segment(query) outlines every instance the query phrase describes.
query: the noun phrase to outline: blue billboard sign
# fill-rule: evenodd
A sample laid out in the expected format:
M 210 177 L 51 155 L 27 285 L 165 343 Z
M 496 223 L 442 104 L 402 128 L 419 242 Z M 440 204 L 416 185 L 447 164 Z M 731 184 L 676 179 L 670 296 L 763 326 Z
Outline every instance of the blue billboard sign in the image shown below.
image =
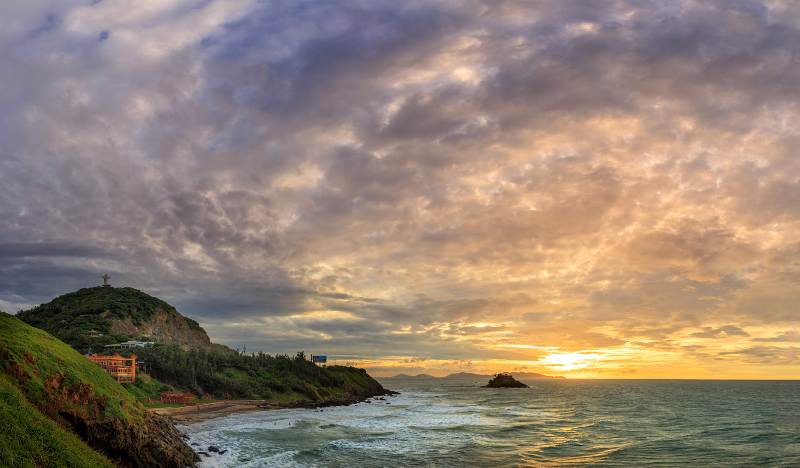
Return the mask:
M 312 362 L 317 363 L 326 363 L 327 361 L 327 356 L 325 355 L 312 355 Z

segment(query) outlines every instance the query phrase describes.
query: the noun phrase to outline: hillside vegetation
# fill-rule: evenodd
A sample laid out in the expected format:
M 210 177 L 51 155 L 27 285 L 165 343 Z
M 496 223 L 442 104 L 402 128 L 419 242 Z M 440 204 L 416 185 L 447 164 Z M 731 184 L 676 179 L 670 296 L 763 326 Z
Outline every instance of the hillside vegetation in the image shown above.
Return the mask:
M 211 346 L 210 339 L 197 322 L 180 314 L 174 307 L 164 301 L 133 288 L 100 287 L 82 289 L 58 297 L 47 303 L 19 313 L 17 317 L 29 324 L 47 331 L 81 352 L 102 352 L 104 345 L 130 340 L 154 341 L 164 344 L 174 344 L 185 349 Z
M 275 356 L 262 353 L 246 354 L 229 350 L 201 349 L 185 351 L 175 346 L 157 346 L 137 351 L 139 356 L 149 364 L 151 375 L 160 381 L 185 388 L 199 395 L 209 394 L 217 398 L 234 398 L 276 400 L 281 402 L 304 401 L 323 403 L 347 402 L 387 393 L 385 389 L 362 369 L 343 366 L 320 367 L 312 363 L 301 353 L 291 357 L 281 355 Z
M 147 466 L 185 466 L 193 463 L 197 458 L 168 420 L 148 412 L 136 399 L 101 368 L 67 345 L 46 332 L 32 327 L 5 313 L 0 313 L 0 393 L 3 415 L 0 466 L 108 466 L 108 458 L 122 465 Z M 88 445 L 102 454 L 89 452 Z
M 387 393 L 385 389 L 362 369 L 342 366 L 320 367 L 308 361 L 302 353 L 292 357 L 280 355 L 247 354 L 210 342 L 206 333 L 195 321 L 183 316 L 171 304 L 132 288 L 94 287 L 63 295 L 48 303 L 17 314 L 19 318 L 32 325 L 48 331 L 82 352 L 104 352 L 103 344 L 141 338 L 156 342 L 155 346 L 135 349 L 138 358 L 145 361 L 150 375 L 158 381 L 144 385 L 143 381 L 125 387 L 139 399 L 158 398 L 158 391 L 168 385 L 178 390 L 188 390 L 200 397 L 255 399 L 270 400 L 279 404 L 326 404 L 345 403 Z M 189 330 L 199 338 L 189 342 L 184 339 Z
M 92 449 L 76 435 L 43 415 L 27 400 L 14 381 L 6 375 L 0 375 L 0 450 L 0 466 L 9 467 L 50 467 L 63 466 L 92 468 L 97 467 L 110 467 L 114 466 L 110 460 Z

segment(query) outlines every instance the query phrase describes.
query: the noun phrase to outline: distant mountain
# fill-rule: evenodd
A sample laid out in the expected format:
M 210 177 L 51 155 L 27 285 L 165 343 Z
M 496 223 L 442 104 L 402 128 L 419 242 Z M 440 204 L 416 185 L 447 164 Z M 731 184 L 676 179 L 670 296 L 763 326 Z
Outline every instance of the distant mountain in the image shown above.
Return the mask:
M 410 375 L 404 374 L 400 374 L 387 378 L 394 379 L 417 379 L 421 380 L 425 379 L 448 380 L 474 380 L 482 383 L 494 377 L 494 375 L 490 375 L 462 372 L 458 372 L 442 377 L 436 377 L 426 374 Z M 529 372 L 520 372 L 514 374 L 518 380 L 524 380 L 557 379 L 563 379 L 566 377 L 560 376 L 550 376 L 542 374 Z
M 437 377 L 427 374 L 410 375 L 406 374 L 398 374 L 389 378 L 408 379 L 432 379 Z
M 564 379 L 564 376 L 549 376 L 544 374 L 528 372 L 515 372 L 514 374 L 517 379 L 524 380 L 556 379 Z M 460 379 L 469 378 L 484 381 L 493 378 L 493 374 L 486 375 L 482 374 L 468 373 L 462 372 L 448 375 L 443 379 Z
M 81 289 L 58 297 L 47 303 L 17 314 L 18 318 L 34 326 L 45 330 L 82 352 L 101 351 L 104 345 L 131 340 L 156 342 L 162 344 L 174 344 L 184 349 L 199 348 L 210 348 L 212 344 L 208 336 L 197 322 L 180 314 L 172 305 L 136 289 L 128 287 L 118 288 L 106 286 Z

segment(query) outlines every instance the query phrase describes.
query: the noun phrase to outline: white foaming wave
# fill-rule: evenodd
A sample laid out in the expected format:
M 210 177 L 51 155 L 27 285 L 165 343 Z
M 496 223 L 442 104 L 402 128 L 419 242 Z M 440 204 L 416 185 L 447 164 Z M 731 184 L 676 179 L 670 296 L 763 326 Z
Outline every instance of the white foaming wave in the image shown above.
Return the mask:
M 442 428 L 466 425 L 474 425 L 481 424 L 481 416 L 477 414 L 470 414 L 453 412 L 451 407 L 449 413 L 438 408 L 432 412 L 429 408 L 415 408 L 413 409 L 402 409 L 391 414 L 385 414 L 372 417 L 359 417 L 342 420 L 337 423 L 342 426 L 374 432 L 381 432 L 394 431 L 411 426 L 422 428 Z
M 299 410 L 266 410 L 241 413 L 236 413 L 222 417 L 183 426 L 189 433 L 196 433 L 211 429 L 216 429 L 223 426 L 232 430 L 265 429 L 275 428 L 276 429 L 283 429 L 290 428 L 300 420 L 300 413 L 291 413 Z M 260 427 L 263 422 L 269 422 L 268 427 Z
M 248 462 L 238 464 L 238 466 L 245 467 L 270 467 L 293 468 L 298 468 L 315 467 L 318 465 L 308 464 L 302 464 L 295 461 L 294 458 L 299 452 L 294 450 L 283 452 Z
M 228 427 L 222 427 L 217 430 L 210 430 L 200 433 L 191 434 L 189 441 L 200 445 L 191 447 L 197 451 L 203 451 L 209 453 L 208 457 L 201 455 L 201 460 L 197 466 L 201 468 L 222 468 L 236 466 L 241 468 L 272 467 L 285 467 L 289 468 L 315 466 L 296 462 L 294 458 L 298 451 L 290 450 L 266 456 L 261 450 L 258 442 L 239 438 L 239 433 L 228 433 Z M 224 454 L 209 452 L 208 447 L 213 445 L 225 451 Z
M 404 439 L 399 439 L 393 438 L 387 438 L 363 440 L 337 440 L 328 443 L 328 446 L 348 450 L 360 450 L 379 451 L 397 454 L 403 454 L 418 450 L 417 444 L 410 444 Z
M 197 465 L 200 468 L 223 468 L 242 464 L 236 461 L 238 457 L 229 451 L 224 454 L 225 455 L 213 454 L 209 457 L 200 456 L 201 460 Z
M 201 434 L 190 434 L 189 443 L 195 443 L 199 445 L 190 445 L 197 452 L 207 452 L 209 456 L 200 455 L 201 460 L 197 465 L 202 468 L 219 468 L 232 466 L 237 464 L 237 460 L 240 453 L 239 441 L 234 438 L 228 438 L 217 432 L 209 431 Z M 224 450 L 224 454 L 208 451 L 208 447 L 212 445 Z
M 267 430 L 285 430 L 293 427 L 299 422 L 301 418 L 277 415 L 266 412 L 242 413 L 181 427 L 182 431 L 189 436 L 189 442 L 195 451 L 209 453 L 209 457 L 201 455 L 200 467 L 259 466 L 290 466 L 284 463 L 277 465 L 262 465 L 264 458 L 259 457 L 251 462 L 240 462 L 241 457 L 247 458 L 247 454 L 259 451 L 252 440 L 240 437 L 244 433 L 261 432 Z M 207 449 L 212 445 L 227 452 L 223 454 L 211 452 Z M 258 420 L 258 416 L 270 416 L 265 420 Z
M 221 457 L 206 458 L 198 464 L 198 468 L 225 468 L 233 466 L 241 468 L 282 467 L 280 468 L 300 468 L 315 467 L 318 465 L 310 464 L 304 464 L 296 462 L 293 458 L 300 452 L 293 450 L 287 451 L 267 456 L 261 456 L 251 460 L 241 461 L 238 456 L 224 459 Z
M 208 452 L 207 447 L 213 445 L 227 451 L 222 455 L 209 452 L 211 457 L 202 457 L 200 467 L 243 466 L 301 466 L 292 459 L 297 452 L 288 451 L 265 457 L 259 446 L 262 442 L 258 442 L 248 437 L 241 437 L 246 433 L 255 433 L 288 430 L 306 430 L 299 427 L 323 428 L 336 426 L 374 433 L 391 433 L 392 440 L 380 437 L 357 440 L 340 440 L 329 442 L 335 446 L 354 448 L 373 448 L 394 453 L 404 452 L 407 447 L 416 445 L 426 428 L 445 428 L 478 423 L 479 417 L 473 414 L 453 413 L 453 408 L 437 404 L 431 404 L 427 394 L 405 394 L 350 406 L 331 407 L 320 410 L 293 409 L 240 413 L 181 427 L 190 436 L 190 442 L 198 444 L 194 449 Z M 429 434 L 423 436 L 438 438 Z
M 396 431 L 389 436 L 365 438 L 355 440 L 351 439 L 342 439 L 328 442 L 328 447 L 350 450 L 378 452 L 401 455 L 407 453 L 434 452 L 460 445 L 467 444 L 473 438 L 470 434 L 463 432 L 451 432 L 436 434 L 414 428 L 407 428 Z

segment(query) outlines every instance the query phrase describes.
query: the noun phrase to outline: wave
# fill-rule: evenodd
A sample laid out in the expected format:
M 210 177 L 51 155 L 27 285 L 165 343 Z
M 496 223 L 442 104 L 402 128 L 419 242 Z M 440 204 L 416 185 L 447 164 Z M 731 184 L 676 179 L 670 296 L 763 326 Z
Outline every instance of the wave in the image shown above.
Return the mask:
M 611 392 L 609 383 L 582 382 L 579 387 L 557 382 L 532 394 L 494 392 L 488 393 L 479 388 L 466 388 L 407 391 L 386 401 L 331 408 L 321 412 L 304 409 L 239 414 L 187 427 L 191 442 L 202 446 L 217 445 L 229 452 L 204 459 L 202 466 L 331 466 L 354 467 L 401 466 L 650 466 L 654 465 L 719 466 L 800 466 L 800 436 L 794 427 L 792 414 L 800 414 L 800 382 L 795 384 L 796 392 L 768 386 L 745 394 L 738 392 L 735 381 L 705 386 L 694 381 L 683 387 L 680 382 L 656 383 L 613 383 L 617 386 L 631 385 L 625 392 Z M 728 395 L 738 395 L 736 403 L 720 404 L 715 395 L 721 385 Z M 622 395 L 635 396 L 635 402 L 627 402 Z M 780 399 L 781 414 L 776 410 L 775 399 Z

